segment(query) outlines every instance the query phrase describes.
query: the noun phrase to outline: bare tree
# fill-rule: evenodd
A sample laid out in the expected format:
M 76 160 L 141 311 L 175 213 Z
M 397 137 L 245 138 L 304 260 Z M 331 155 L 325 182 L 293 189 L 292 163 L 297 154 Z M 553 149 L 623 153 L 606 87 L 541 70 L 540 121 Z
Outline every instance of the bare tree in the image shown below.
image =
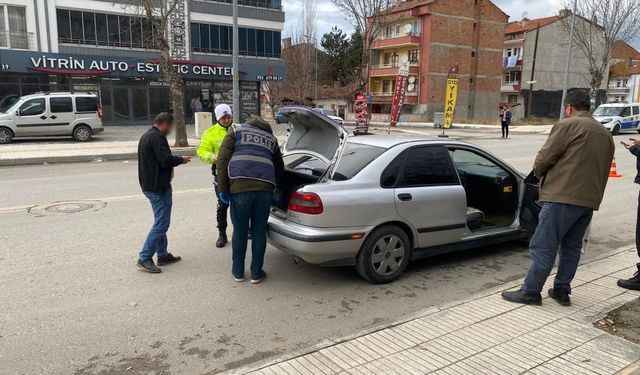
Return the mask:
M 175 66 L 176 62 L 186 57 L 186 49 L 189 45 L 185 39 L 187 25 L 184 24 L 184 12 L 186 8 L 186 0 L 129 0 L 128 6 L 137 9 L 142 17 L 147 18 L 153 26 L 152 37 L 155 45 L 160 53 L 159 65 L 163 75 L 169 86 L 171 102 L 176 123 L 175 136 L 175 146 L 180 147 L 188 146 L 188 142 L 185 121 L 183 80 Z
M 607 77 L 616 42 L 630 42 L 640 36 L 640 6 L 637 0 L 577 0 L 576 15 L 580 17 L 575 24 L 575 30 L 574 43 L 585 55 L 589 64 L 589 82 L 592 99 L 592 105 L 596 105 L 597 92 Z M 568 33 L 571 26 L 571 17 L 564 17 L 563 24 Z M 565 8 L 570 10 L 573 6 L 573 0 L 565 0 Z
M 400 2 L 400 0 L 330 0 L 336 7 L 348 17 L 355 29 L 362 31 L 364 48 L 362 50 L 362 69 L 356 82 L 356 86 L 361 86 L 368 82 L 369 69 L 366 68 L 370 61 L 371 53 L 369 47 L 382 31 L 385 25 L 387 16 L 387 10 L 392 6 Z

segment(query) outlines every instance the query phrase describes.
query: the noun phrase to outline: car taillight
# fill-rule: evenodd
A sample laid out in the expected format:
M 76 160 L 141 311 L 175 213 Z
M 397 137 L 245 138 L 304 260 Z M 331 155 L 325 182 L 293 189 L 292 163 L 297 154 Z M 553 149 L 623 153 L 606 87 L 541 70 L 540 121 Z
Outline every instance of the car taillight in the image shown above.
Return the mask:
M 315 215 L 323 213 L 323 206 L 322 202 L 320 198 L 317 194 L 311 193 L 298 192 L 294 192 L 291 196 L 289 201 L 288 210 L 296 212 Z

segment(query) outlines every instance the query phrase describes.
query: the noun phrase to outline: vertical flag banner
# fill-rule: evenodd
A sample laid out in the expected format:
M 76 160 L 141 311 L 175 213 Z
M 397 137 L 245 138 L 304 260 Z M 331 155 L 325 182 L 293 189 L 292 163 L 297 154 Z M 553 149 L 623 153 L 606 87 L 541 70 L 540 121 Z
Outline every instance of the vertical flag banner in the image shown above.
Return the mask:
M 395 127 L 398 123 L 406 91 L 406 85 L 409 72 L 409 67 L 408 63 L 403 63 L 399 69 L 393 96 L 391 114 L 389 127 Z
M 444 124 L 444 128 L 451 128 L 453 121 L 454 114 L 457 101 L 458 91 L 458 72 L 459 66 L 455 65 L 449 70 L 447 78 L 446 86 L 445 109 Z
M 367 95 L 363 92 L 356 92 L 354 100 L 354 110 L 355 114 L 356 124 L 355 134 L 368 134 L 368 122 L 369 124 L 368 115 L 368 104 Z

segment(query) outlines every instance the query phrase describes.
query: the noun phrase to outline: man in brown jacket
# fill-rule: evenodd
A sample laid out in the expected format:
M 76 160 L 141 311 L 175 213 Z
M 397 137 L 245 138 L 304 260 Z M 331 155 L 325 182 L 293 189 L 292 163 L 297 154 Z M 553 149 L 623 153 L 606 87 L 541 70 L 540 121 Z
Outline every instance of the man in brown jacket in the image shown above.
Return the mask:
M 530 243 L 530 254 L 532 263 L 521 289 L 517 291 L 503 292 L 502 297 L 508 301 L 527 304 L 541 304 L 541 291 L 552 269 L 559 249 L 560 253 L 558 269 L 553 288 L 549 290 L 549 296 L 562 305 L 570 306 L 571 282 L 575 275 L 581 255 L 582 240 L 592 217 L 593 211 L 598 209 L 602 201 L 615 148 L 612 137 L 608 130 L 592 118 L 590 111 L 590 97 L 588 92 L 576 89 L 567 96 L 565 109 L 566 119 L 561 121 L 554 126 L 545 144 L 537 155 L 533 169 L 536 176 L 541 179 L 540 188 L 540 201 L 544 203 L 539 216 L 539 223 Z

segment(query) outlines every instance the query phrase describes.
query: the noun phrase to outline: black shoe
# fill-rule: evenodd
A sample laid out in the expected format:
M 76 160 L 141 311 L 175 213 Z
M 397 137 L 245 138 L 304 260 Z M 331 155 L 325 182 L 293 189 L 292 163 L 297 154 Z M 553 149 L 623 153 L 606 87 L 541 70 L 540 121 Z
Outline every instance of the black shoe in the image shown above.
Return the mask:
M 220 233 L 219 237 L 216 242 L 216 247 L 218 248 L 222 248 L 226 245 L 228 241 L 226 233 Z
M 167 256 L 158 259 L 157 262 L 158 266 L 162 266 L 181 261 L 181 257 L 179 256 L 175 256 L 168 252 Z
M 250 282 L 252 284 L 256 284 L 260 283 L 265 280 L 266 276 L 266 272 L 262 272 L 262 275 L 258 276 L 254 276 L 252 275 Z
M 638 270 L 634 275 L 634 276 L 629 279 L 621 279 L 617 281 L 617 285 L 620 287 L 627 289 L 640 291 L 640 264 L 638 264 Z
M 504 291 L 502 294 L 503 299 L 511 302 L 524 304 L 531 305 L 542 305 L 542 298 L 540 293 L 526 293 L 521 290 L 516 291 Z
M 138 260 L 137 263 L 137 267 L 143 269 L 148 272 L 153 273 L 160 273 L 161 269 L 155 265 L 155 264 L 152 259 L 149 259 L 144 261 Z
M 569 296 L 569 293 L 563 290 L 558 290 L 551 288 L 548 292 L 549 297 L 557 301 L 560 305 L 565 306 L 571 306 L 571 300 Z

